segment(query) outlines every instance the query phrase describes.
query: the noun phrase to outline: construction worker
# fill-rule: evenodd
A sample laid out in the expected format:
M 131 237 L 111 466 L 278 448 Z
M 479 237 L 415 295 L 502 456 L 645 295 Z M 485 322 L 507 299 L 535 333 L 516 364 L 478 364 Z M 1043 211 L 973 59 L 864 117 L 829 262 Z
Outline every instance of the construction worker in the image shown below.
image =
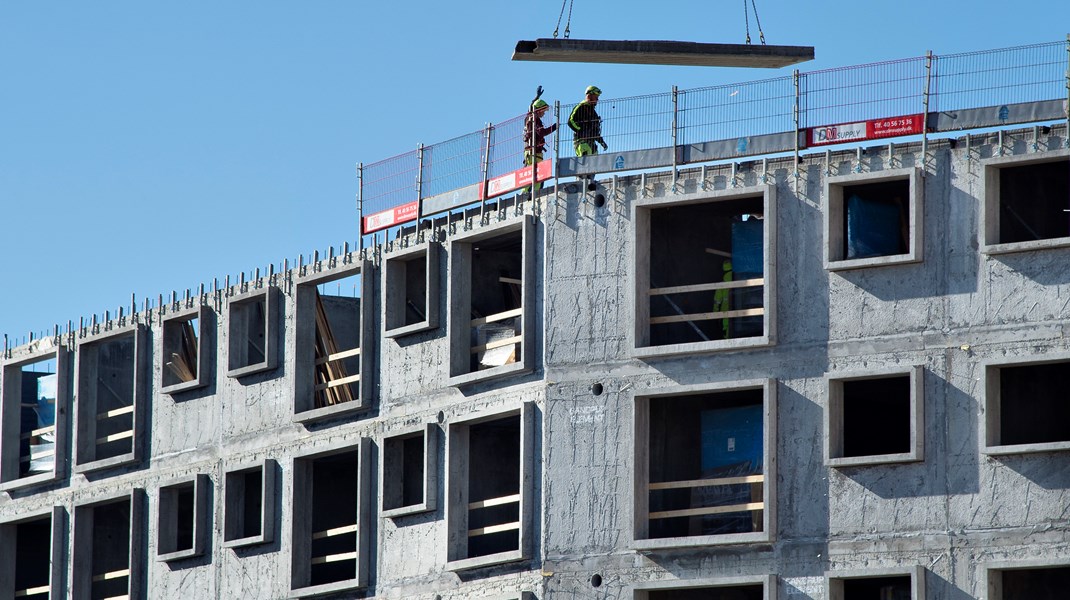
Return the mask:
M 587 87 L 585 91 L 585 100 L 575 106 L 568 120 L 568 124 L 574 133 L 574 146 L 577 156 L 594 155 L 598 153 L 597 144 L 601 144 L 603 151 L 609 148 L 602 137 L 601 130 L 601 119 L 594 108 L 598 102 L 601 91 L 598 87 L 592 85 Z
M 549 106 L 545 100 L 537 98 L 532 103 L 525 119 L 524 142 L 524 165 L 528 166 L 535 165 L 542 161 L 546 148 L 546 136 L 557 130 L 556 122 L 547 127 L 543 125 L 542 118 L 547 113 Z M 533 188 L 537 192 L 541 187 L 541 182 L 536 181 Z M 532 174 L 533 180 L 537 178 L 537 165 Z M 526 187 L 521 191 L 526 193 L 530 189 Z

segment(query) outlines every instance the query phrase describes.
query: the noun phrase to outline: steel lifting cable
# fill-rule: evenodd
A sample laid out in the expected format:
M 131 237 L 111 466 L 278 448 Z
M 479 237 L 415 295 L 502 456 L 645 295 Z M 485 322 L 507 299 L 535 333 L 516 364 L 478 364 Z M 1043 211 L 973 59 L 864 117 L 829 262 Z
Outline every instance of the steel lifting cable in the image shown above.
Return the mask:
M 564 14 L 566 1 L 568 5 L 568 17 L 566 21 L 566 27 L 564 31 L 564 39 L 568 39 L 570 32 L 570 25 L 572 9 L 574 0 L 563 0 L 562 6 L 557 23 L 553 32 L 553 38 L 557 38 L 562 17 Z
M 759 33 L 761 43 L 765 45 L 766 43 L 760 22 L 760 20 L 756 6 L 755 0 L 751 0 L 751 5 L 754 11 Z M 743 0 L 745 17 L 746 39 L 747 44 L 751 43 L 749 28 L 749 17 L 748 13 L 747 0 Z

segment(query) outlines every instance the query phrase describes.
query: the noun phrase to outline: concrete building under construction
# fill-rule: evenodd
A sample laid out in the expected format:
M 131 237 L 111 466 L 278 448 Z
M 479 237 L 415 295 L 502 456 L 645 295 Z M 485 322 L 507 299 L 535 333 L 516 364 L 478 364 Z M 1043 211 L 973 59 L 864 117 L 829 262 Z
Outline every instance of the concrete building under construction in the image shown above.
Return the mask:
M 708 162 L 717 145 L 673 144 L 669 164 L 624 174 L 633 159 L 657 155 L 656 149 L 556 161 L 551 181 L 538 193 L 488 197 L 485 165 L 480 201 L 430 215 L 395 223 L 387 239 L 327 253 L 237 283 L 167 300 L 4 350 L 0 367 L 0 598 L 283 598 L 723 600 L 1055 600 L 1070 590 L 1070 359 L 1070 159 L 1066 100 L 1040 96 L 955 111 L 933 108 L 900 121 L 909 140 L 866 133 L 852 146 L 823 145 L 832 128 L 798 123 L 786 138 L 796 152 L 768 151 L 772 134 L 726 145 L 730 156 Z M 933 137 L 971 120 L 977 131 Z

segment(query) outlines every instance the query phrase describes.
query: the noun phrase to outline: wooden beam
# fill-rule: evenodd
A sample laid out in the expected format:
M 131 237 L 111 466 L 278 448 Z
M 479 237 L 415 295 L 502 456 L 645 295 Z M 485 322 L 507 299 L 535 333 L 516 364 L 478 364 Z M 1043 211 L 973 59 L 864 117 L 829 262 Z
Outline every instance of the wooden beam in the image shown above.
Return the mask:
M 649 320 L 650 324 L 661 324 L 692 321 L 712 320 L 743 317 L 750 316 L 760 316 L 764 314 L 764 308 L 756 308 L 752 309 L 746 309 L 716 312 L 652 317 Z
M 503 312 L 472 320 L 470 325 L 473 327 L 493 322 L 502 321 L 514 317 L 522 315 L 523 309 L 522 307 Z
M 764 278 L 751 279 L 723 282 L 656 288 L 649 289 L 649 295 L 661 295 L 696 292 L 724 289 L 755 287 L 764 285 Z
M 472 529 L 468 531 L 468 537 L 473 537 L 514 530 L 520 530 L 520 522 L 513 522 L 504 524 L 484 527 L 482 528 Z
M 519 502 L 520 500 L 520 494 L 514 494 L 512 495 L 506 496 L 469 503 L 468 507 L 470 510 L 496 506 Z
M 648 514 L 649 519 L 660 519 L 730 513 L 737 512 L 764 510 L 764 503 L 759 502 L 757 503 L 751 503 L 732 505 L 667 511 L 653 512 Z
M 651 483 L 647 486 L 649 490 L 660 490 L 715 486 L 754 483 L 760 483 L 764 482 L 764 475 L 747 476 L 709 479 L 692 480 Z

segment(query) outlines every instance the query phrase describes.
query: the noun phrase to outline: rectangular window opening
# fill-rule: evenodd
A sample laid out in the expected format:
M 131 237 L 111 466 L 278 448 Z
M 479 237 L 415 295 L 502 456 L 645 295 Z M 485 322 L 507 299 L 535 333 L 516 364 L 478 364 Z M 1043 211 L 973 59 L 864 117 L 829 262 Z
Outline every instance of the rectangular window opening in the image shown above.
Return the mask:
M 439 299 L 438 270 L 438 244 L 430 243 L 401 251 L 384 257 L 384 328 L 386 337 L 395 337 L 432 329 L 438 326 Z
M 843 579 L 843 600 L 866 600 L 870 599 L 891 600 L 912 600 L 912 584 L 910 575 L 898 576 Z
M 362 440 L 360 448 L 340 451 L 295 459 L 294 467 L 294 542 L 292 588 L 297 594 L 315 588 L 316 593 L 361 587 L 366 584 L 367 536 L 366 525 L 361 517 L 364 510 L 361 495 L 366 489 L 367 466 L 362 463 L 367 455 L 363 450 L 367 445 L 367 440 Z
M 468 372 L 490 369 L 518 362 L 521 358 L 523 310 L 523 231 L 515 231 L 491 238 L 473 242 L 471 250 L 471 285 L 469 290 L 471 301 L 470 356 Z
M 529 558 L 531 539 L 531 468 L 534 450 L 532 436 L 534 405 L 525 402 L 518 410 L 450 424 L 448 432 L 446 515 L 449 538 L 447 549 L 447 569 L 460 571 Z
M 227 472 L 224 477 L 224 514 L 223 543 L 224 547 L 238 547 L 268 542 L 272 541 L 274 494 L 274 461 L 266 461 L 258 466 Z
M 1062 443 L 1070 443 L 1070 403 L 1066 402 L 1065 386 L 1070 377 L 1070 361 L 1014 366 L 1007 365 L 995 367 L 998 383 L 998 427 L 992 432 L 994 439 L 990 439 L 990 445 L 1003 446 Z
M 276 288 L 267 287 L 230 300 L 228 308 L 228 377 L 239 377 L 250 374 L 275 369 L 277 360 L 276 341 L 277 293 Z
M 997 592 L 991 595 L 990 600 L 1061 600 L 1066 597 L 1066 590 L 1070 588 L 1070 566 L 1054 566 L 1048 567 L 1007 569 L 990 571 L 990 588 Z
M 134 567 L 131 563 L 132 534 L 131 503 L 129 499 L 76 508 L 76 527 L 81 527 L 80 532 L 89 536 L 89 544 L 83 537 L 75 547 L 75 552 L 82 552 L 75 569 L 75 597 L 101 598 L 127 597 L 132 595 L 131 577 Z M 89 567 L 85 571 L 81 567 Z
M 208 476 L 202 474 L 192 480 L 166 486 L 160 488 L 159 502 L 157 555 L 161 561 L 176 560 L 203 554 L 207 523 L 207 494 Z
M 357 400 L 360 395 L 361 359 L 361 274 L 317 285 L 315 289 L 316 328 L 315 333 L 315 408 L 321 408 Z
M 382 504 L 383 516 L 394 517 L 435 509 L 435 488 L 437 479 L 435 475 L 435 437 L 436 425 L 428 424 L 423 430 L 385 438 L 383 442 Z
M 745 198 L 653 208 L 649 209 L 649 346 L 659 346 L 764 336 L 765 236 L 764 197 Z
M 22 479 L 56 473 L 57 433 L 56 419 L 60 380 L 57 353 L 50 354 L 22 363 L 6 365 L 4 369 L 3 446 L 0 456 L 0 484 L 15 483 Z
M 209 383 L 206 362 L 205 336 L 208 313 L 206 306 L 177 314 L 163 321 L 161 388 L 163 393 L 174 393 L 205 386 Z
M 649 398 L 648 480 L 646 484 L 648 497 L 647 538 L 669 538 L 763 532 L 764 490 L 764 422 L 763 389 L 750 389 L 665 398 Z
M 59 589 L 53 595 L 53 586 L 56 580 L 53 572 L 55 528 L 53 514 L 28 519 L 15 523 L 0 524 L 0 555 L 5 556 L 5 560 L 0 565 L 0 593 L 3 597 L 26 598 L 30 600 L 42 600 L 58 596 Z
M 88 464 L 111 459 L 123 463 L 137 460 L 137 438 L 142 372 L 140 361 L 143 331 L 139 328 L 82 344 L 78 350 L 78 381 L 76 469 L 85 471 Z
M 1054 161 L 999 168 L 999 220 L 998 243 L 1014 243 L 1070 237 L 1070 160 Z

